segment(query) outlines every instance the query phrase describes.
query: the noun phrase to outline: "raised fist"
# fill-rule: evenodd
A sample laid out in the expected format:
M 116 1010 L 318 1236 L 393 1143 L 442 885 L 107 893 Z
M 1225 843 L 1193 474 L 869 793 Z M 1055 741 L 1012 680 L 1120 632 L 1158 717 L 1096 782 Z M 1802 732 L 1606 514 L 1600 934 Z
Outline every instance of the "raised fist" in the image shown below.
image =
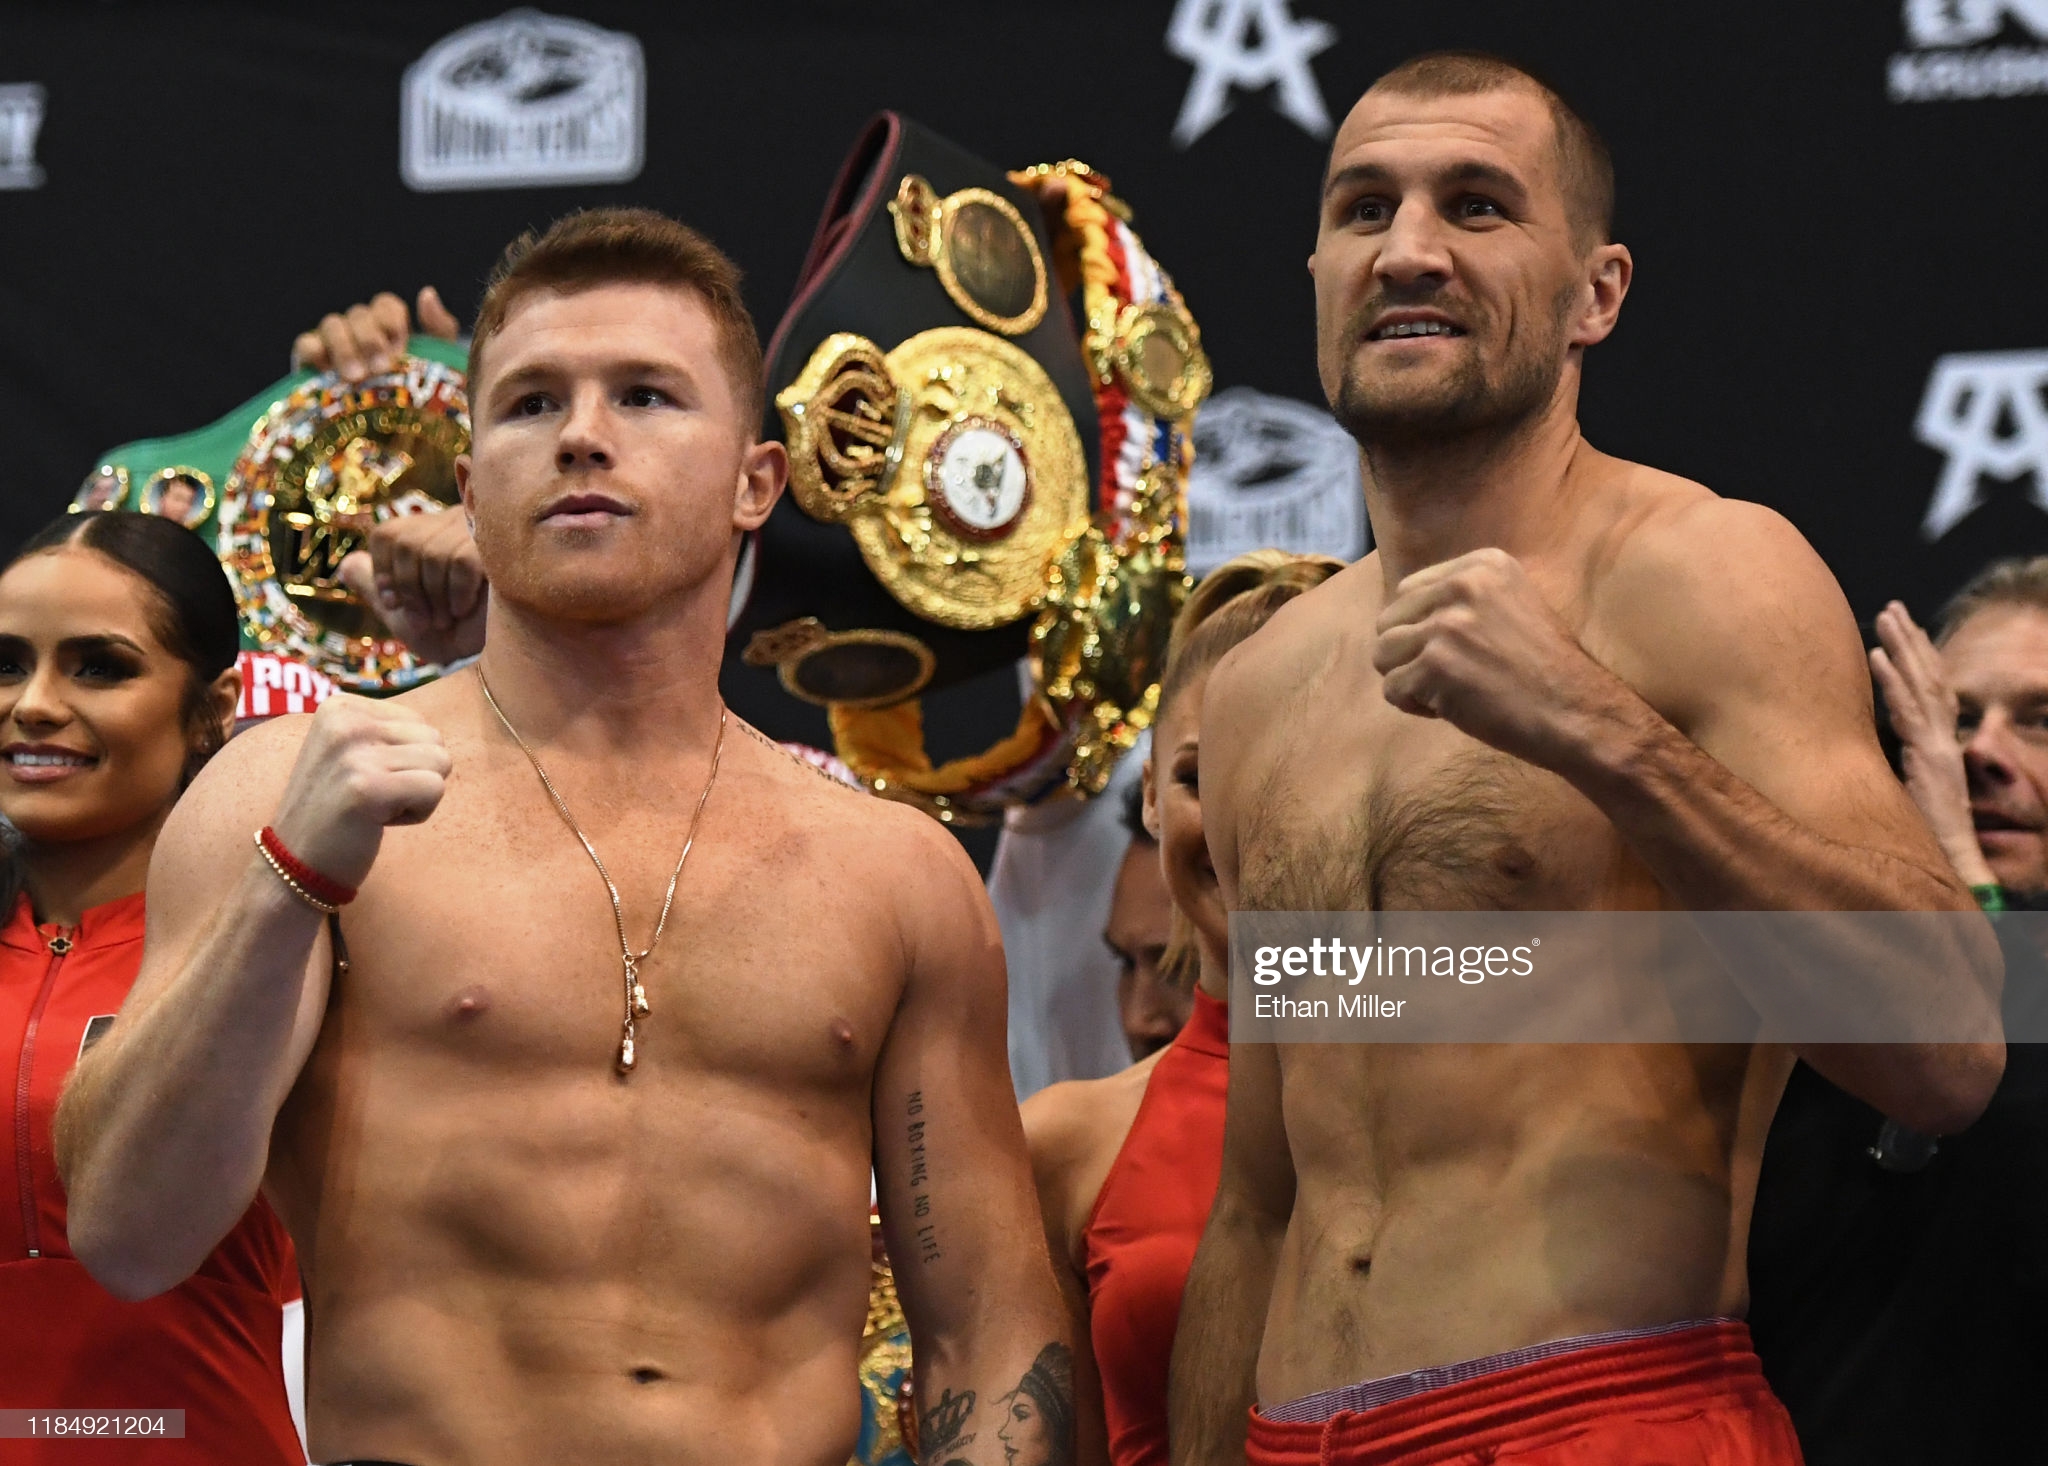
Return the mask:
M 401 704 L 337 693 L 329 697 L 314 715 L 271 824 L 292 854 L 324 876 L 348 886 L 359 886 L 374 864 L 386 826 L 421 823 L 432 814 L 443 794 L 452 762 L 439 730 Z
M 1378 618 L 1374 663 L 1383 676 L 1383 694 L 1390 704 L 1413 715 L 1441 718 L 1475 738 L 1540 767 L 1560 768 L 1591 719 L 1588 711 L 1634 695 L 1590 657 L 1538 591 L 1521 564 L 1504 550 L 1484 547 L 1404 577 Z
M 402 298 L 385 291 L 367 302 L 327 315 L 313 328 L 300 334 L 294 341 L 291 359 L 293 370 L 333 371 L 346 380 L 356 381 L 389 369 L 403 351 L 414 322 Z M 422 287 L 417 300 L 417 327 L 422 334 L 453 341 L 459 336 L 459 324 L 432 286 Z
M 452 509 L 429 513 L 397 516 L 375 525 L 365 537 L 366 548 L 346 555 L 338 566 L 341 580 L 381 617 L 390 633 L 425 661 L 444 663 L 482 651 L 487 603 L 486 577 L 464 514 Z

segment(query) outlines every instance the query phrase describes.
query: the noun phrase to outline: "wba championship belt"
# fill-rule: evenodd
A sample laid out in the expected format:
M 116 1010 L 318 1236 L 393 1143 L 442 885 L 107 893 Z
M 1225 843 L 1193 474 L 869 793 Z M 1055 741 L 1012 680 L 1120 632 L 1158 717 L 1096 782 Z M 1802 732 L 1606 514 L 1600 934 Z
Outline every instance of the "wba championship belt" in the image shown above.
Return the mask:
M 1008 176 L 904 118 L 886 112 L 867 127 L 836 181 L 793 299 L 767 350 L 771 408 L 765 430 L 790 448 L 790 488 L 757 537 L 747 600 L 734 625 L 732 647 L 751 665 L 774 667 L 789 693 L 827 708 L 838 754 L 873 791 L 918 804 L 947 822 L 976 822 L 1059 792 L 1100 793 L 1117 759 L 1151 723 L 1169 626 L 1187 588 L 1182 559 L 1190 422 L 1211 380 L 1196 328 L 1169 279 L 1140 245 L 1105 177 L 1071 161 Z M 983 752 L 935 768 L 925 750 L 919 694 L 1027 657 L 1034 682 L 1015 732 Z M 1033 186 L 1052 173 L 1066 179 L 1068 203 L 1050 234 Z M 1079 254 L 1079 280 L 1061 281 L 1056 261 Z M 1065 301 L 1078 285 L 1084 319 L 1078 334 Z
M 244 650 L 244 718 L 308 710 L 335 688 L 367 695 L 400 691 L 437 676 L 440 668 L 417 660 L 339 580 L 339 564 L 376 522 L 399 514 L 437 512 L 458 503 L 452 464 L 469 443 L 464 346 L 417 336 L 391 372 L 345 384 L 330 374 L 300 373 L 277 383 L 207 428 L 180 436 L 132 443 L 106 453 L 72 502 L 73 513 L 124 508 L 172 516 L 214 543 L 237 594 Z

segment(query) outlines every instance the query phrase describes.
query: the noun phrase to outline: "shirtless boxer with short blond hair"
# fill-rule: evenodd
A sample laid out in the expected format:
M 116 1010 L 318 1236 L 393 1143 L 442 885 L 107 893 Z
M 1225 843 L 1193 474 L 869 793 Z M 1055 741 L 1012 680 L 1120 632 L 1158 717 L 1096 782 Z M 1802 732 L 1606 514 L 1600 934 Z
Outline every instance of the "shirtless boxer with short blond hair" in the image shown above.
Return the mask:
M 1313 258 L 1321 377 L 1334 411 L 1365 449 L 1375 554 L 1292 604 L 1215 672 L 1203 713 L 1203 811 L 1225 897 L 1237 910 L 1971 910 L 1972 903 L 1880 755 L 1859 636 L 1834 579 L 1798 534 L 1773 512 L 1594 450 L 1575 415 L 1583 354 L 1614 329 L 1633 265 L 1610 235 L 1611 171 L 1597 137 L 1542 83 L 1493 58 L 1449 54 L 1405 64 L 1367 91 L 1334 140 Z M 1173 1460 L 1214 1466 L 1246 1459 L 1256 1462 L 1545 1461 L 1568 1439 L 1576 1461 L 1796 1461 L 1798 1448 L 1746 1345 L 1742 1241 L 1763 1138 L 1792 1056 L 1768 1046 L 1261 1045 L 1232 1052 L 1223 1181 L 1186 1293 L 1173 1367 Z M 1982 1044 L 1811 1048 L 1810 1063 L 1908 1125 L 1942 1134 L 1969 1123 L 1998 1080 L 1995 954 L 1970 928 L 1910 981 L 1972 1014 Z M 1799 984 L 1789 961 L 1737 982 Z
M 861 1419 L 855 1371 L 868 1293 L 870 1163 L 917 1353 L 928 1461 L 1003 1462 L 1010 1415 L 1070 1388 L 1062 1310 L 1048 1266 L 1005 1059 L 1003 974 L 996 926 L 971 864 L 941 826 L 823 779 L 726 714 L 716 690 L 737 535 L 762 523 L 784 481 L 783 448 L 761 441 L 760 351 L 729 261 L 680 225 L 640 210 L 574 216 L 508 258 L 481 311 L 472 363 L 474 446 L 457 470 L 492 599 L 480 667 L 386 702 L 345 696 L 239 737 L 193 787 L 164 830 L 151 880 L 147 957 L 132 998 L 64 1102 L 62 1154 L 78 1255 L 118 1295 L 147 1297 L 185 1277 L 263 1188 L 299 1244 L 309 1297 L 309 1428 L 316 1459 L 380 1458 L 423 1466 L 686 1462 L 842 1466 Z M 341 916 L 342 954 L 306 892 L 361 887 Z

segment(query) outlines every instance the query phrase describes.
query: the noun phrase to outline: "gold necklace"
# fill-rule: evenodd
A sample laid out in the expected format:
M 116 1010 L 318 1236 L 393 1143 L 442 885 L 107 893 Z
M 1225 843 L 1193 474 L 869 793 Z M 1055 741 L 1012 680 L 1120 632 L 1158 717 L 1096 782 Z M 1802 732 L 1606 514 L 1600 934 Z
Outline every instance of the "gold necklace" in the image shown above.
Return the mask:
M 632 952 L 626 931 L 621 897 L 591 841 L 581 829 L 534 753 L 500 708 L 478 662 L 475 666 L 477 680 L 492 711 L 529 761 L 563 821 L 578 838 L 607 888 L 614 915 L 624 972 L 624 1013 L 616 1068 L 621 1077 L 629 1075 L 636 1063 L 636 1020 L 652 1014 L 638 971 L 661 940 L 683 869 L 693 845 L 699 823 L 716 780 L 728 718 L 721 698 L 719 727 L 706 783 L 692 817 L 686 839 L 671 877 L 654 933 L 646 948 L 636 955 Z

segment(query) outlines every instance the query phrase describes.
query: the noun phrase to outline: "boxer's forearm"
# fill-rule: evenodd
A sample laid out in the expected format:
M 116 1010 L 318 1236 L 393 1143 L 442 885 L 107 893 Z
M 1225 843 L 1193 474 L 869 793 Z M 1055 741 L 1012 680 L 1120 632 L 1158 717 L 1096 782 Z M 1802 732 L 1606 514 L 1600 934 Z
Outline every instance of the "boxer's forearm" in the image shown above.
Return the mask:
M 321 916 L 295 897 L 252 856 L 251 867 L 176 974 L 126 1005 L 109 1035 L 79 1066 L 60 1104 L 56 1125 L 58 1165 L 68 1193 L 68 1234 L 73 1251 L 108 1290 L 130 1300 L 162 1292 L 190 1275 L 243 1215 L 261 1185 L 273 1120 L 294 1079 L 293 1031 L 304 993 L 308 953 L 317 940 Z
M 1169 1393 L 1169 1440 L 1173 1466 L 1240 1466 L 1244 1459 L 1248 1412 L 1256 1398 L 1256 1375 L 1271 1287 L 1286 1226 L 1220 1191 L 1197 1252 L 1185 1287 L 1171 1361 Z
M 1826 928 L 1784 926 L 1785 946 L 1775 962 L 1735 964 L 1730 974 L 1767 1023 L 1779 1012 L 1940 1012 L 1977 1043 L 1833 1045 L 1801 1052 L 1836 1083 L 1914 1128 L 1947 1134 L 1967 1124 L 1988 1100 L 2003 1064 L 1998 1010 L 2000 959 L 1990 930 L 1975 920 L 1976 903 L 1939 855 L 1924 862 L 1831 840 L 1795 820 L 1646 706 L 1622 704 L 1559 771 L 1596 803 L 1661 885 L 1683 908 L 1696 911 L 1955 912 L 1973 920 L 1927 923 L 1913 930 L 1915 945 L 1902 946 L 1895 931 L 1845 921 Z M 1842 974 L 1855 973 L 1866 986 L 1862 993 L 1841 992 Z M 1767 940 L 1775 929 L 1759 924 L 1756 934 Z M 1825 951 L 1803 948 L 1825 936 Z
M 951 1348 L 946 1341 L 915 1340 L 914 1354 L 919 1422 L 919 1459 L 928 1466 L 1004 1466 L 1011 1443 L 1029 1458 L 1067 1464 L 1075 1459 L 1073 1357 L 1063 1329 L 1005 1329 L 1001 1339 L 966 1340 Z M 1050 1455 L 1029 1455 L 1025 1448 L 1042 1440 Z
M 1665 888 L 1688 910 L 1976 911 L 1975 903 L 1954 873 L 1938 860 L 1920 864 L 1883 852 L 1841 844 L 1799 824 L 1630 692 L 1588 719 L 1589 724 L 1558 761 L 1557 770 L 1597 805 Z

